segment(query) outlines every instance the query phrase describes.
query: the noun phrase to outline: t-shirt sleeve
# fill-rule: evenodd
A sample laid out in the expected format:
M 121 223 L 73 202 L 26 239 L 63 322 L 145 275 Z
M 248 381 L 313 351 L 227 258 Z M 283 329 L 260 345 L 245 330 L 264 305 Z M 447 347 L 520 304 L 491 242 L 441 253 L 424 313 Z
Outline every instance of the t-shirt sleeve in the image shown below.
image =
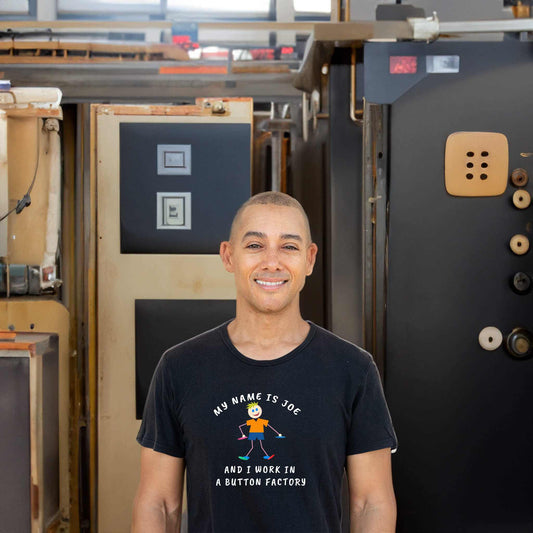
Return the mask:
M 153 375 L 146 401 L 141 426 L 136 439 L 141 445 L 162 453 L 177 457 L 185 457 L 185 449 L 182 430 L 178 421 L 174 396 L 168 362 L 164 353 Z
M 390 447 L 392 451 L 396 451 L 397 441 L 381 383 L 380 377 L 375 363 L 372 361 L 369 366 L 366 375 L 353 403 L 351 424 L 348 436 L 347 447 L 347 455 L 362 453 Z

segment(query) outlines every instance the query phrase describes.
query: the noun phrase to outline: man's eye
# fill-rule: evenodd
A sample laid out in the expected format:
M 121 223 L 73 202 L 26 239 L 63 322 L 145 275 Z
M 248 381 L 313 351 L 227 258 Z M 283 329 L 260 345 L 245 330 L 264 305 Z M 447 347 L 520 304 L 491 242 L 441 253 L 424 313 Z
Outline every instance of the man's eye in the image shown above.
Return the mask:
M 246 248 L 255 249 L 261 248 L 260 247 L 260 245 L 256 243 L 251 243 L 246 246 Z
M 292 245 L 285 245 L 284 248 L 290 250 L 298 250 L 298 248 L 296 246 Z

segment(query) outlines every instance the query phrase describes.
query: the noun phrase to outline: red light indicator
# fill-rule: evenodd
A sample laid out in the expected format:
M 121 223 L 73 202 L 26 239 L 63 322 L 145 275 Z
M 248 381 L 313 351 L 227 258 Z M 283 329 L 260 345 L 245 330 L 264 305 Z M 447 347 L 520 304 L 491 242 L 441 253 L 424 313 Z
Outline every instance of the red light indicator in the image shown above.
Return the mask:
M 390 74 L 413 74 L 417 72 L 417 56 L 390 56 Z
M 186 35 L 174 35 L 172 38 L 173 43 L 176 44 L 187 44 L 191 43 L 191 39 L 190 36 Z

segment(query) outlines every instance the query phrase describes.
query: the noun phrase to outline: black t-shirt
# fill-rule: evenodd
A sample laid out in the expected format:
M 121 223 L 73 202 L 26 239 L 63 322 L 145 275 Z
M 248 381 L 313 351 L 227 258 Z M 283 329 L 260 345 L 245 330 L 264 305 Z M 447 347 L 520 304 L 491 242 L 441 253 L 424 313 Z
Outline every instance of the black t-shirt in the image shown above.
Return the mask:
M 397 443 L 376 367 L 370 355 L 354 345 L 311 323 L 309 333 L 301 345 L 286 355 L 270 361 L 258 361 L 244 356 L 233 345 L 228 335 L 227 323 L 165 351 L 154 375 L 137 440 L 141 445 L 169 455 L 185 458 L 187 471 L 188 523 L 190 533 L 228 533 L 339 532 L 341 527 L 341 485 L 346 456 L 386 448 L 396 449 Z

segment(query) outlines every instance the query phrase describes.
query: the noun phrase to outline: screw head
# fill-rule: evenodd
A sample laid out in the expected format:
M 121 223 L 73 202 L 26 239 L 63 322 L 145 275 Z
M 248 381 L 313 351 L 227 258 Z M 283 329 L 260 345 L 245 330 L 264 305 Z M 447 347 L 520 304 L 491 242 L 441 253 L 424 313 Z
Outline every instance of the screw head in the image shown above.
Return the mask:
M 523 294 L 529 291 L 531 287 L 531 279 L 527 273 L 521 272 L 517 272 L 513 277 L 513 287 L 518 293 Z
M 225 112 L 225 107 L 223 102 L 221 101 L 217 101 L 213 103 L 212 108 L 212 113 L 215 114 L 224 114 Z

